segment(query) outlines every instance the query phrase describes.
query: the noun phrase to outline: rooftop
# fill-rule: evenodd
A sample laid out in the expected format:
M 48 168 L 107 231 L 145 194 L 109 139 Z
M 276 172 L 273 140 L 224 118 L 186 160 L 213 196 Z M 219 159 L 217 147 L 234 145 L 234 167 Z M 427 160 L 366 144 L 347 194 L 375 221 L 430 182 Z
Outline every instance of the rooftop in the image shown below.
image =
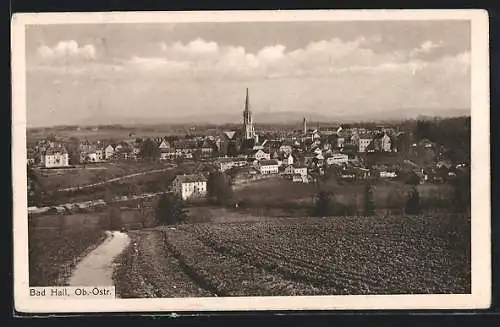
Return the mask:
M 260 161 L 259 165 L 261 166 L 278 165 L 278 162 L 275 160 L 263 160 L 261 161 Z
M 203 175 L 199 174 L 188 174 L 186 175 L 178 175 L 176 176 L 176 180 L 178 180 L 182 183 L 202 182 L 206 182 L 207 180 Z

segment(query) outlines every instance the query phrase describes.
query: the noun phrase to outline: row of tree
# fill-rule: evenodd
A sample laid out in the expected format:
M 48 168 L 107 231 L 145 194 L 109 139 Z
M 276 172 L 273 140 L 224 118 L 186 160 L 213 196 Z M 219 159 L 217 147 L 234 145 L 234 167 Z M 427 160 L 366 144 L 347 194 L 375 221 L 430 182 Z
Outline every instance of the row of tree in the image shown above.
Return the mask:
M 346 208 L 340 203 L 336 203 L 333 199 L 334 195 L 331 191 L 322 191 L 318 192 L 312 212 L 314 216 L 322 217 L 331 215 L 337 213 L 342 213 L 342 209 Z M 413 187 L 406 200 L 404 210 L 406 214 L 413 215 L 421 213 L 421 206 L 419 193 L 415 187 Z M 371 216 L 375 215 L 375 206 L 371 184 L 367 182 L 364 188 L 364 192 L 363 215 L 367 216 Z

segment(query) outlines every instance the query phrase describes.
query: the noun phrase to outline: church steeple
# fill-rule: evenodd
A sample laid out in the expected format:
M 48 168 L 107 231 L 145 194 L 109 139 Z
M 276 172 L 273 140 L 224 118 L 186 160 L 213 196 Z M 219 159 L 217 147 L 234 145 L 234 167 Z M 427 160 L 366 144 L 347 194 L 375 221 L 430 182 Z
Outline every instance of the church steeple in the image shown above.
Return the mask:
M 249 97 L 248 88 L 246 88 L 246 92 L 245 107 L 245 112 L 249 112 L 250 111 L 249 102 Z
M 252 116 L 250 109 L 249 97 L 248 88 L 246 88 L 246 92 L 245 107 L 243 113 L 243 123 L 244 127 L 245 139 L 251 139 L 255 138 L 255 134 L 253 125 Z

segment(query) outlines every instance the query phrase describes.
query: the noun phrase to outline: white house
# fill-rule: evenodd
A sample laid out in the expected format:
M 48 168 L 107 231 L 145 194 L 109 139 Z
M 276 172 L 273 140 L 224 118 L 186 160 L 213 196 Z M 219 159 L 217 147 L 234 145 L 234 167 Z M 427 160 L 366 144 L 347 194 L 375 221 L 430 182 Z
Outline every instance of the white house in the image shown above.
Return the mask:
M 251 158 L 258 161 L 263 160 L 270 160 L 270 154 L 261 149 L 257 150 L 255 150 L 248 156 Z
M 43 167 L 47 168 L 62 167 L 69 167 L 69 158 L 68 153 L 65 148 L 61 147 L 62 148 L 50 148 L 45 151 L 41 157 L 41 162 Z
M 288 145 L 284 144 L 286 145 L 282 145 L 279 147 L 279 151 L 280 153 L 291 154 L 292 152 L 292 146 L 290 145 Z
M 283 157 L 282 161 L 281 159 L 281 165 L 287 166 L 288 165 L 293 165 L 294 163 L 294 157 L 290 154 L 285 154 Z
M 201 198 L 206 196 L 207 192 L 207 180 L 203 175 L 199 174 L 191 174 L 189 175 L 177 175 L 172 184 L 172 191 L 179 196 L 184 200 L 195 198 Z
M 373 139 L 370 137 L 369 137 L 364 136 L 359 138 L 359 147 L 358 151 L 361 152 L 366 152 L 367 147 L 371 144 Z
M 109 160 L 113 158 L 115 152 L 115 148 L 111 145 L 109 145 L 104 148 L 104 158 L 105 160 Z
M 286 175 L 293 175 L 294 171 L 294 169 L 293 165 L 287 165 L 284 169 L 283 174 Z
M 381 171 L 380 173 L 380 177 L 385 178 L 393 178 L 397 177 L 397 176 L 396 172 L 392 171 Z
M 258 168 L 261 174 L 278 174 L 279 169 L 279 165 L 277 161 L 275 160 L 261 160 L 258 164 Z
M 391 138 L 386 134 L 384 134 L 384 135 L 381 139 L 381 150 L 385 152 L 391 152 L 392 146 L 391 142 Z
M 243 158 L 220 158 L 218 163 L 219 165 L 219 169 L 223 172 L 228 170 L 234 167 L 242 167 L 248 164 L 248 162 Z
M 164 139 L 163 139 L 160 144 L 159 147 L 160 150 L 164 150 L 172 148 L 171 147 L 171 145 Z
M 345 138 L 343 137 L 339 137 L 337 140 L 337 148 L 341 149 L 342 148 L 344 147 L 345 142 Z
M 105 149 L 99 148 L 94 152 L 96 153 L 96 157 L 97 161 L 104 161 L 105 155 L 104 150 Z
M 303 176 L 307 176 L 308 174 L 308 170 L 307 166 L 299 165 L 294 165 L 293 168 L 293 174 L 298 174 Z
M 294 174 L 292 178 L 292 181 L 295 182 L 304 183 L 308 183 L 308 177 L 307 175 L 295 174 Z
M 343 164 L 348 163 L 348 155 L 343 153 L 334 153 L 326 159 L 326 163 L 329 165 L 339 165 Z
M 97 154 L 94 150 L 94 152 L 91 152 L 87 154 L 86 159 L 87 162 L 98 162 L 98 159 Z

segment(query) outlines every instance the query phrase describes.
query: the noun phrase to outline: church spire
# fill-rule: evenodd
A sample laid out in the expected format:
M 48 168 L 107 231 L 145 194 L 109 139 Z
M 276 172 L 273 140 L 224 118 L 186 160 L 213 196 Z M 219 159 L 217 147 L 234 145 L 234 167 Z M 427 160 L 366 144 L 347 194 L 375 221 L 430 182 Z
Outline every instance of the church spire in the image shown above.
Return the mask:
M 243 122 L 245 135 L 245 139 L 252 139 L 255 137 L 255 133 L 253 125 L 252 116 L 250 109 L 249 100 L 248 89 L 247 87 L 246 92 L 245 107 L 243 113 Z
M 246 88 L 246 92 L 245 107 L 245 112 L 248 112 L 250 110 L 249 107 L 249 95 L 248 88 Z

